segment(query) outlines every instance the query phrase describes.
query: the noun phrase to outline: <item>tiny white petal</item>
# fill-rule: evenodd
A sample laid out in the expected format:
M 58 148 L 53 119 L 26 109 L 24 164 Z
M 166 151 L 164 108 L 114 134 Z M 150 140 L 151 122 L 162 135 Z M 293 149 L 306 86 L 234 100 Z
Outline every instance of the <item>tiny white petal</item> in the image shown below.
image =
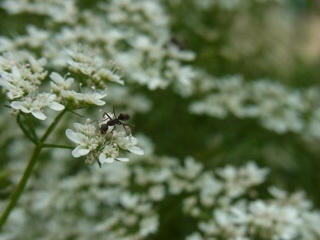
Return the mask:
M 85 125 L 78 123 L 74 123 L 74 127 L 78 130 L 81 131 L 85 128 Z
M 123 162 L 128 162 L 129 160 L 129 158 L 116 158 L 116 160 Z
M 18 68 L 14 66 L 12 69 L 12 73 L 15 78 L 21 78 L 21 76 Z
M 61 104 L 56 102 L 51 102 L 53 103 L 50 103 L 49 107 L 54 110 L 59 111 L 63 110 L 65 107 L 65 106 Z
M 33 110 L 32 112 L 31 110 L 31 114 L 35 117 L 41 120 L 45 120 L 46 118 L 45 114 L 39 110 Z
M 19 101 L 14 101 L 9 105 L 15 109 L 19 109 L 24 112 L 26 113 L 30 113 L 32 111 L 29 109 L 25 108 L 25 105 L 24 107 L 23 102 Z
M 74 157 L 78 157 L 86 155 L 91 151 L 89 149 L 85 149 L 80 145 L 76 147 L 72 152 L 72 154 Z
M 66 132 L 66 136 L 72 141 L 78 144 L 80 144 L 82 142 L 83 136 L 82 134 L 78 133 L 76 133 L 70 129 L 67 129 Z
M 128 148 L 129 151 L 135 154 L 139 155 L 143 155 L 144 153 L 144 151 L 138 147 L 134 146 L 132 146 Z
M 64 78 L 63 80 L 62 76 L 55 72 L 52 72 L 50 75 L 50 77 L 53 81 L 57 83 L 61 83 L 64 82 Z
M 114 158 L 108 158 L 104 155 L 106 154 L 104 154 L 103 153 L 99 155 L 99 162 L 103 164 L 104 163 L 112 163 L 114 160 Z
M 98 106 L 102 106 L 105 105 L 105 101 L 99 100 L 97 100 L 93 103 Z

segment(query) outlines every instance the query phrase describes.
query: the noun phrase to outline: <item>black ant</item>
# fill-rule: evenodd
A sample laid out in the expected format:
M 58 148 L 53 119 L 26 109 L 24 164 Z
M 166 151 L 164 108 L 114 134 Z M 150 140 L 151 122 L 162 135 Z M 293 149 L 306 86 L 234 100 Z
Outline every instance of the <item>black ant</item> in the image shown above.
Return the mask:
M 130 127 L 134 127 L 134 125 L 130 124 L 123 123 L 122 121 L 126 121 L 130 119 L 130 115 L 125 113 L 120 113 L 118 117 L 117 116 L 115 112 L 114 105 L 113 108 L 113 112 L 114 118 L 110 117 L 110 116 L 106 111 L 103 115 L 103 119 L 99 122 L 103 122 L 107 120 L 109 120 L 106 122 L 101 124 L 100 127 L 100 132 L 101 134 L 105 134 L 108 131 L 109 127 L 113 127 L 114 128 L 110 131 L 112 132 L 115 128 L 116 125 L 122 125 L 125 130 L 127 131 L 126 126 Z

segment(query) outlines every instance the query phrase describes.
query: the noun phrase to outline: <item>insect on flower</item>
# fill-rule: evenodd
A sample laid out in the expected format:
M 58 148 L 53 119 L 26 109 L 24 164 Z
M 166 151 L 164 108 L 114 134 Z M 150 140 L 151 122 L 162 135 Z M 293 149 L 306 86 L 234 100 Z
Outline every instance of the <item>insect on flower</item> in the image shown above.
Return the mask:
M 112 132 L 115 128 L 116 125 L 122 125 L 125 130 L 127 131 L 129 130 L 125 127 L 134 127 L 134 125 L 125 123 L 122 121 L 126 121 L 130 119 L 130 115 L 126 113 L 121 113 L 117 116 L 115 112 L 114 105 L 113 108 L 113 119 L 106 111 L 103 115 L 103 118 L 100 122 L 99 120 L 100 129 L 100 133 L 103 134 L 107 132 L 110 126 L 114 128 L 110 131 Z

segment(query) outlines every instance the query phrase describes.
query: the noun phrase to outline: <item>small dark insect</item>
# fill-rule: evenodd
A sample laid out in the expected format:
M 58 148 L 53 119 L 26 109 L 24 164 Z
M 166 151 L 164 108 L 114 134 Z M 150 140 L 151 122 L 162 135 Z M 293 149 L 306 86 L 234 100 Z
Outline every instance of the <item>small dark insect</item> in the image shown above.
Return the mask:
M 170 39 L 170 43 L 174 45 L 180 50 L 185 50 L 186 48 L 186 47 L 183 41 L 182 41 L 176 37 L 174 36 L 173 35 Z
M 118 116 L 116 115 L 114 107 L 113 108 L 113 113 L 114 117 L 112 118 L 106 111 L 103 115 L 103 118 L 101 122 L 105 122 L 100 125 L 100 133 L 103 134 L 107 132 L 110 126 L 114 128 L 110 131 L 112 132 L 115 128 L 116 125 L 122 125 L 125 130 L 127 131 L 127 128 L 125 127 L 134 127 L 134 125 L 130 124 L 124 123 L 121 121 L 126 121 L 130 119 L 130 115 L 125 113 L 120 113 Z

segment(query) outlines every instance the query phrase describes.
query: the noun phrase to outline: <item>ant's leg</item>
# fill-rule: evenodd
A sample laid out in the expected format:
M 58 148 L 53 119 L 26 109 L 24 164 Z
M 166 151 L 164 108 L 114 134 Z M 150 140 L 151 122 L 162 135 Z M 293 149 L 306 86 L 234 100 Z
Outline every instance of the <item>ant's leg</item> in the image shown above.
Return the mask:
M 114 104 L 113 106 L 113 110 L 114 118 L 117 118 L 114 107 Z
M 99 122 L 96 118 L 95 120 L 94 120 L 88 123 L 91 124 L 96 121 Z
M 125 125 L 122 124 L 122 125 L 126 132 L 128 132 L 127 127 L 126 129 Z
M 112 119 L 106 111 L 103 115 L 103 117 L 104 119 L 106 115 L 109 119 L 109 120 L 113 120 Z
M 131 124 L 129 124 L 121 122 L 122 125 L 125 126 L 131 127 L 135 127 L 135 125 Z
M 130 124 L 122 123 L 121 121 L 121 124 L 126 131 L 127 133 L 128 131 L 126 127 L 130 127 L 129 128 L 131 132 L 131 127 L 136 127 L 134 125 Z

